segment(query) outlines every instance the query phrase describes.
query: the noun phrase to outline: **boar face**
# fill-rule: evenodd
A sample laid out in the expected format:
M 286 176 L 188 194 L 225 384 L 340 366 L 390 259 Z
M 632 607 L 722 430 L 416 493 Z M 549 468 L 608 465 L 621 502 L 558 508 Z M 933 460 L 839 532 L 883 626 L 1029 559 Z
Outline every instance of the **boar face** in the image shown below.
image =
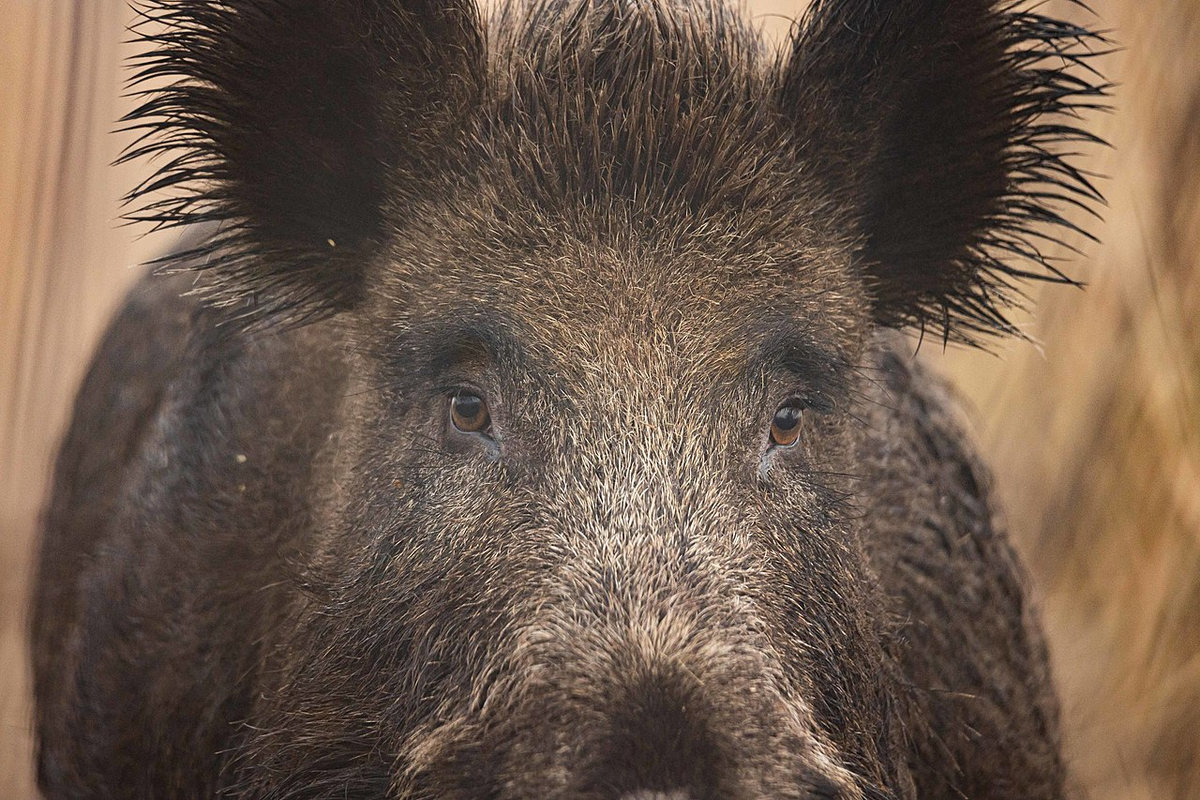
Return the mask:
M 265 634 L 246 731 L 230 759 L 233 787 L 250 794 L 387 793 L 418 797 L 886 797 L 913 791 L 898 714 L 904 687 L 888 643 L 894 621 L 866 556 L 863 397 L 874 379 L 863 355 L 879 328 L 915 324 L 966 341 L 1012 330 L 1001 313 L 1014 279 L 1031 275 L 999 258 L 1009 252 L 1035 259 L 1032 225 L 1057 219 L 1051 201 L 1093 193 L 1086 180 L 1044 145 L 1082 135 L 1056 117 L 1102 91 L 1068 72 L 1086 31 L 982 0 L 818 3 L 777 63 L 733 13 L 710 4 L 551 2 L 505 8 L 486 26 L 468 2 L 157 1 L 141 78 L 161 82 L 133 118 L 150 132 L 130 157 L 183 149 L 142 192 L 159 192 L 141 215 L 165 226 L 217 221 L 220 230 L 202 250 L 199 293 L 226 317 L 225 335 L 239 342 L 309 334 L 337 341 L 330 380 L 345 381 L 330 427 L 308 484 L 311 523 L 292 537 L 278 594 L 283 622 Z
M 382 706 L 372 713 L 394 721 L 401 787 L 431 796 L 476 796 L 480 783 L 516 796 L 608 797 L 649 790 L 684 791 L 687 796 L 857 796 L 850 769 L 870 785 L 884 784 L 889 746 L 881 703 L 888 670 L 879 649 L 868 575 L 848 494 L 856 441 L 851 408 L 866 311 L 860 290 L 844 278 L 845 250 L 804 242 L 742 243 L 737 221 L 712 244 L 713 232 L 637 230 L 630 221 L 531 219 L 516 242 L 496 237 L 497 223 L 483 210 L 475 229 L 430 214 L 386 249 L 368 307 L 353 317 L 357 385 L 343 411 L 349 432 L 330 481 L 341 493 L 318 527 L 321 596 L 289 643 L 286 670 L 301 670 L 270 703 L 277 729 L 295 730 L 296 718 L 343 679 L 347 707 L 362 708 L 364 685 Z M 787 273 L 799 258 L 812 265 L 815 279 L 798 285 Z M 846 720 L 874 720 L 869 732 Z

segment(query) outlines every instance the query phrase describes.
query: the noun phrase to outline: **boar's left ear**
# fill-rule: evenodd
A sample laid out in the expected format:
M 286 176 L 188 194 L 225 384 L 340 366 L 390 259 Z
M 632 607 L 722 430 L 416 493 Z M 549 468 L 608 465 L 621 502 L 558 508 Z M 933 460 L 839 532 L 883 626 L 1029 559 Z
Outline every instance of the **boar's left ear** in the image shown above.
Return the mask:
M 1089 180 L 1058 151 L 1065 143 L 1099 141 L 1078 126 L 1076 113 L 1099 104 L 1108 87 L 1088 65 L 1103 38 L 1083 28 L 1018 9 L 1012 0 L 819 0 L 798 29 L 780 81 L 781 102 L 803 164 L 838 211 L 847 215 L 862 245 L 857 257 L 880 324 L 934 326 L 946 337 L 974 343 L 990 334 L 1015 332 L 1003 311 L 1020 292 L 1017 282 L 1028 277 L 1070 282 L 1041 255 L 1038 245 L 1055 239 L 1057 229 L 1076 227 L 1063 215 L 1065 208 L 1103 201 Z
M 233 308 L 233 316 L 249 323 L 300 322 L 351 307 L 361 294 L 364 270 L 382 233 L 384 207 L 401 212 L 436 175 L 440 160 L 461 133 L 484 79 L 483 37 L 473 0 L 145 0 L 137 31 L 146 51 L 136 58 L 133 82 L 144 102 L 125 119 L 142 135 L 122 158 L 159 157 L 159 171 L 129 195 L 140 205 L 127 216 L 162 228 L 212 222 L 218 231 L 200 253 L 192 251 L 186 261 L 210 272 L 200 287 L 214 302 Z

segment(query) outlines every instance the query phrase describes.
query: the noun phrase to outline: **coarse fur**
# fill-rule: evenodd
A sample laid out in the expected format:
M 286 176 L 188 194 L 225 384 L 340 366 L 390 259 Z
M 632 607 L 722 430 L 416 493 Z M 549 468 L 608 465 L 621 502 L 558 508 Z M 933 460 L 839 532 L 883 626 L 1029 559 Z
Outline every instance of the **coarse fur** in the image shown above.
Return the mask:
M 905 356 L 893 326 L 931 324 L 964 341 L 1012 330 L 1001 313 L 1013 281 L 1030 275 L 998 254 L 1037 256 L 1035 222 L 1060 222 L 1054 203 L 1094 200 L 1094 188 L 1050 146 L 1089 137 L 1063 116 L 1095 102 L 1105 87 L 1082 72 L 1093 33 L 983 0 L 818 2 L 780 61 L 764 54 L 756 34 L 725 6 L 628 0 L 504 6 L 487 26 L 468 1 L 159 0 L 145 8 L 148 51 L 135 81 L 156 84 L 130 121 L 147 132 L 129 157 L 161 156 L 166 165 L 138 191 L 144 217 L 164 226 L 209 225 L 169 266 L 188 275 L 147 277 L 112 327 L 83 389 L 58 466 L 35 594 L 34 642 L 41 785 L 48 795 L 755 798 L 1058 797 L 1065 785 L 1047 657 L 1008 542 L 994 523 L 986 478 L 951 418 L 943 389 Z M 466 393 L 485 398 L 493 424 L 487 435 L 454 428 L 449 398 Z M 799 442 L 777 447 L 768 433 L 778 407 L 804 408 Z
M 411 216 L 420 200 L 483 163 L 502 163 L 508 178 L 557 216 L 583 205 L 625 200 L 657 223 L 683 213 L 685 222 L 738 209 L 758 211 L 764 231 L 810 224 L 813 211 L 774 201 L 804 195 L 840 220 L 839 234 L 854 241 L 855 268 L 870 291 L 880 323 L 938 325 L 945 337 L 963 340 L 1016 331 L 1002 314 L 1022 278 L 1072 282 L 1041 255 L 1040 241 L 1057 242 L 1055 228 L 1079 229 L 1059 213 L 1067 205 L 1086 208 L 1102 199 L 1088 177 L 1061 154 L 1063 146 L 1100 141 L 1078 123 L 1080 112 L 1102 106 L 1108 87 L 1088 66 L 1106 40 L 1086 29 L 996 0 L 816 3 L 797 28 L 790 51 L 778 64 L 764 56 L 757 35 L 721 2 L 540 2 L 500 6 L 489 56 L 473 4 L 371 1 L 317 11 L 299 6 L 273 18 L 273 3 L 160 0 L 146 10 L 149 47 L 132 84 L 169 80 L 127 117 L 144 136 L 124 157 L 171 156 L 129 199 L 152 198 L 130 217 L 169 227 L 219 220 L 223 232 L 204 246 L 207 268 L 224 273 L 211 292 L 252 319 L 301 319 L 341 308 L 360 296 L 363 266 L 385 233 L 384 209 Z

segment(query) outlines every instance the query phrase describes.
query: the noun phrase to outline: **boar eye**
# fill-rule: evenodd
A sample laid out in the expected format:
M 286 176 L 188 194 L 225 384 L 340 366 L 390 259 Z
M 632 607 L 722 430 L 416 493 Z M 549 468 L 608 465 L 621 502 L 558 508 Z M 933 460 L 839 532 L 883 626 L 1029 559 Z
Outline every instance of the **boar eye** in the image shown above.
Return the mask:
M 491 419 L 487 403 L 483 398 L 469 392 L 461 392 L 451 397 L 450 406 L 451 421 L 456 429 L 465 433 L 474 433 L 489 434 L 491 425 Z
M 780 447 L 791 447 L 796 443 L 799 437 L 804 406 L 801 402 L 792 400 L 784 404 L 777 409 L 772 420 L 770 435 L 772 445 Z

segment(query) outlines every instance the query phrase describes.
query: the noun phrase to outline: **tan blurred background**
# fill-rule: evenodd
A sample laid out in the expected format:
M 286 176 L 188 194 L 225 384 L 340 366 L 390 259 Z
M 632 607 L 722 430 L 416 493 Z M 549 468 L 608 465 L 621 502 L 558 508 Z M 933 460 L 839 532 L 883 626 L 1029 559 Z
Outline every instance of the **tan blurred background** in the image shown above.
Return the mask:
M 1078 781 L 1095 798 L 1200 798 L 1200 0 L 1090 0 L 1099 20 L 1061 0 L 1051 0 L 1052 11 L 1111 30 L 1125 49 L 1104 60 L 1106 75 L 1118 83 L 1113 114 L 1089 119 L 1089 126 L 1115 145 L 1090 155 L 1089 167 L 1110 176 L 1103 186 L 1110 203 L 1100 245 L 1077 241 L 1084 255 L 1070 257 L 1067 271 L 1091 284 L 1086 293 L 1054 286 L 1041 291 L 1027 330 L 1044 345 L 1004 345 L 998 357 L 926 346 L 922 355 L 952 376 L 968 398 L 980 445 L 993 465 L 1011 528 L 1029 563 L 1048 626 L 1065 707 L 1069 752 Z M 0 0 L 0 799 L 33 797 L 24 624 L 36 516 L 53 452 L 91 347 L 139 263 L 172 243 L 117 224 L 118 198 L 145 167 L 108 167 L 127 139 L 109 133 L 128 102 L 119 96 L 129 11 L 122 0 Z M 778 37 L 806 0 L 750 0 L 751 11 Z

